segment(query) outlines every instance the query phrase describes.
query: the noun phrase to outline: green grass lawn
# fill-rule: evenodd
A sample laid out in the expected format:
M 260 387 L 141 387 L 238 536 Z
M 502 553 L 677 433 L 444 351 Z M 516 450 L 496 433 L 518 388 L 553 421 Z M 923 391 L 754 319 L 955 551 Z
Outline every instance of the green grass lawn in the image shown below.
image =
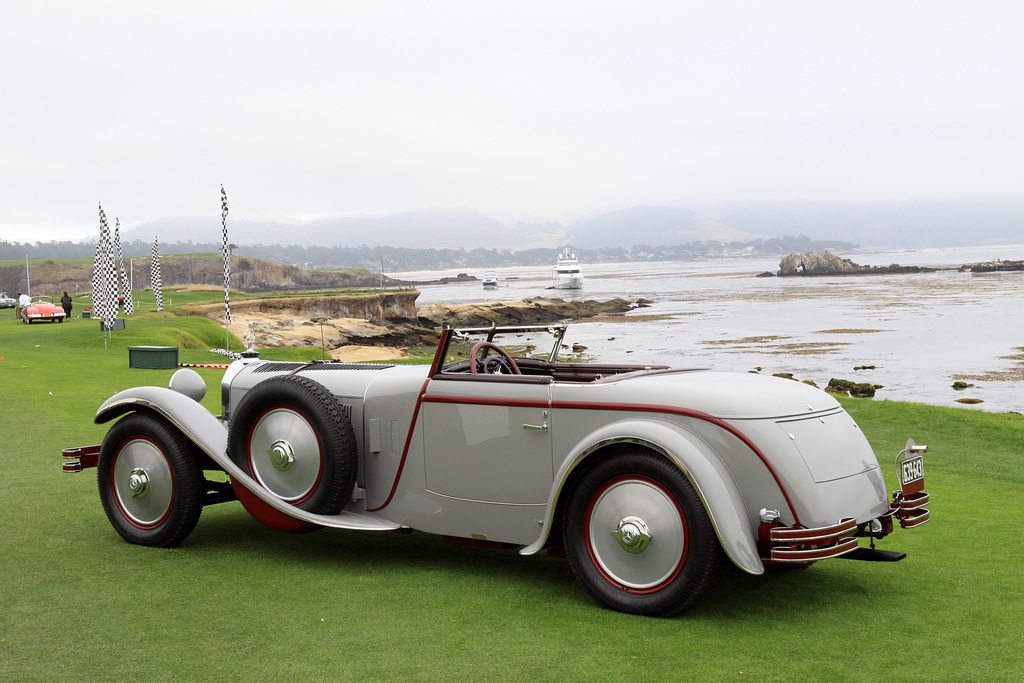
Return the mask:
M 825 561 L 805 571 L 784 570 L 753 578 L 727 566 L 699 605 L 679 619 L 661 620 L 625 615 L 600 608 L 578 587 L 563 559 L 449 545 L 432 536 L 329 530 L 295 536 L 263 528 L 235 502 L 206 508 L 194 533 L 178 549 L 162 550 L 125 544 L 108 523 L 98 499 L 95 470 L 73 475 L 60 472 L 62 447 L 99 443 L 107 428 L 91 422 L 98 404 L 118 390 L 142 384 L 165 385 L 173 371 L 129 369 L 127 345 L 180 345 L 181 362 L 223 361 L 204 350 L 224 345 L 224 330 L 202 318 L 148 315 L 103 341 L 97 320 L 26 326 L 0 310 L 0 547 L 0 680 L 393 680 L 641 681 L 678 680 L 1021 680 L 1024 604 L 1019 556 L 1024 534 L 1017 516 L 1024 479 L 1024 417 L 903 403 L 850 400 L 844 403 L 870 438 L 892 488 L 892 460 L 909 436 L 930 446 L 925 468 L 933 521 L 916 531 L 898 531 L 879 546 L 909 553 L 901 564 Z M 205 405 L 218 412 L 220 371 L 200 370 L 210 387 Z

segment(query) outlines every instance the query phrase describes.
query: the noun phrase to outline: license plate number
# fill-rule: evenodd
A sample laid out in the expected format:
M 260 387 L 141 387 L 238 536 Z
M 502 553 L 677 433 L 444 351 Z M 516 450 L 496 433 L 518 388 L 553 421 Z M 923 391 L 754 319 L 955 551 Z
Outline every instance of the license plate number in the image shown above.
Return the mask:
M 916 457 L 904 460 L 901 464 L 901 486 L 905 487 L 913 483 L 923 479 L 923 459 L 920 455 Z

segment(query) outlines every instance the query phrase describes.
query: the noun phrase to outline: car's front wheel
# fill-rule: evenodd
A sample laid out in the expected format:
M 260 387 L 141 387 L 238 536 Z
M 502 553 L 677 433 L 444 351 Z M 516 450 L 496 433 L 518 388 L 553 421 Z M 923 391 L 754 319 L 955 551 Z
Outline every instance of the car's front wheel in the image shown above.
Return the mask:
M 564 520 L 563 536 L 569 561 L 575 575 L 591 595 L 609 608 L 628 613 L 661 617 L 676 616 L 694 605 L 707 589 L 717 562 L 719 551 L 713 527 L 700 499 L 690 482 L 674 464 L 658 454 L 641 449 L 632 449 L 607 458 L 585 472 L 573 488 Z
M 133 413 L 119 420 L 109 431 L 102 444 L 98 462 L 98 487 L 104 509 L 113 527 L 125 540 L 136 544 L 158 547 L 171 547 L 177 545 L 189 535 L 197 523 L 203 507 L 203 477 L 191 445 L 180 432 L 161 417 L 144 413 Z

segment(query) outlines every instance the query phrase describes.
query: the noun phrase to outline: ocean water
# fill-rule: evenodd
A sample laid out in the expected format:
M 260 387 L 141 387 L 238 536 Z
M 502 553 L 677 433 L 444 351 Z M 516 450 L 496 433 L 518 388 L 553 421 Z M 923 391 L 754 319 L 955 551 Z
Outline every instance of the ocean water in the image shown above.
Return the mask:
M 565 339 L 568 344 L 583 344 L 586 357 L 612 362 L 711 368 L 767 374 L 786 372 L 824 387 L 832 377 L 882 385 L 875 397 L 1002 412 L 1024 412 L 1024 272 L 977 274 L 947 270 L 924 274 L 797 278 L 756 278 L 757 273 L 778 270 L 778 259 L 721 259 L 723 260 L 581 265 L 586 279 L 582 291 L 549 290 L 550 268 L 499 268 L 500 289 L 484 291 L 479 282 L 422 286 L 418 305 L 508 300 L 539 296 L 571 299 L 647 298 L 652 304 L 621 316 L 574 323 Z M 965 248 L 850 254 L 861 265 L 922 265 L 954 268 L 979 261 L 1024 259 L 1024 244 Z M 454 271 L 388 274 L 402 279 L 431 279 L 458 274 Z M 975 385 L 959 392 L 951 387 L 957 379 Z M 983 402 L 969 407 L 955 399 L 978 399 Z

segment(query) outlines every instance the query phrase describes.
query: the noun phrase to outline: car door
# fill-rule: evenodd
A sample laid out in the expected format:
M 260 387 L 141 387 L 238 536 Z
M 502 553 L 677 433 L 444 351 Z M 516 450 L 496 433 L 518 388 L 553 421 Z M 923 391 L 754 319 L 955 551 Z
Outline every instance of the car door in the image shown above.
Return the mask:
M 550 426 L 550 377 L 464 375 L 456 378 L 435 378 L 430 381 L 423 399 L 424 456 L 426 488 L 428 492 L 449 498 L 487 503 L 522 505 L 545 504 L 553 479 Z

